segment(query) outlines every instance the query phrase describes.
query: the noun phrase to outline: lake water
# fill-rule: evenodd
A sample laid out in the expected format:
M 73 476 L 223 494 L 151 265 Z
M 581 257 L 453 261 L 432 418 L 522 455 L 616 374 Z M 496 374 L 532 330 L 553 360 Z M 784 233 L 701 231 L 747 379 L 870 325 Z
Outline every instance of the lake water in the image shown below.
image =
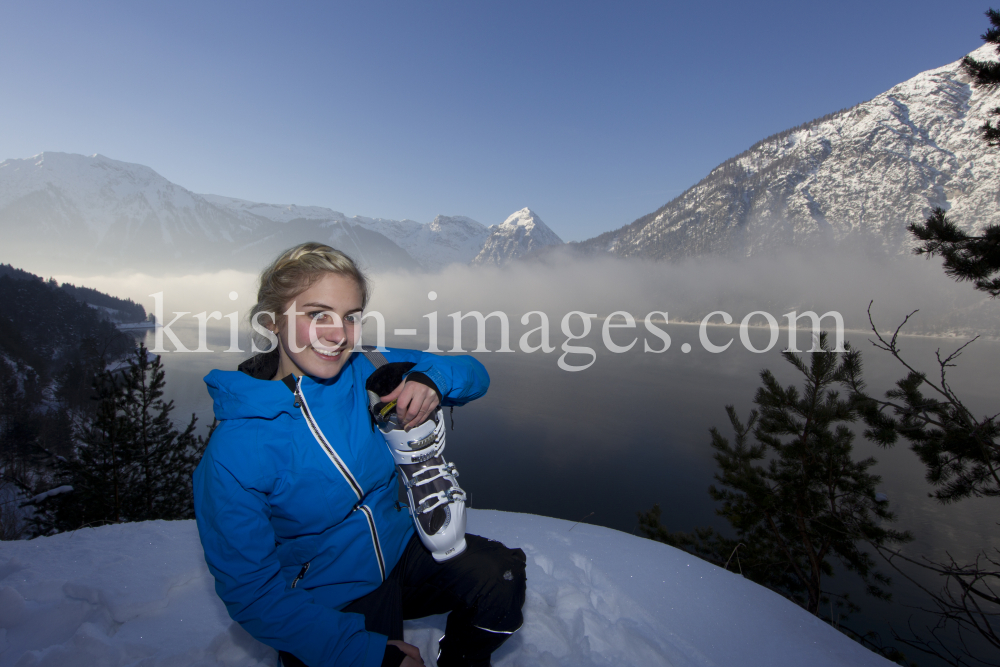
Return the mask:
M 454 429 L 448 432 L 448 456 L 457 466 L 474 507 L 532 513 L 597 524 L 631 533 L 637 529 L 636 512 L 659 502 L 669 529 L 689 531 L 701 525 L 725 529 L 707 492 L 715 471 L 708 429 L 713 426 L 732 436 L 723 406 L 733 404 L 744 419 L 749 412 L 762 368 L 770 368 L 782 383 L 801 385 L 801 376 L 778 354 L 786 339 L 763 355 L 749 352 L 742 345 L 736 328 L 711 327 L 711 338 L 718 342 L 736 338 L 726 353 L 709 354 L 699 342 L 697 326 L 666 325 L 673 344 L 663 354 L 644 353 L 642 337 L 630 353 L 613 354 L 605 349 L 598 329 L 577 344 L 590 346 L 598 355 L 589 369 L 571 373 L 557 367 L 558 347 L 554 353 L 475 353 L 491 374 L 491 387 L 486 397 L 454 411 Z M 922 465 L 905 444 L 883 451 L 859 437 L 855 442 L 857 458 L 875 456 L 879 462 L 875 469 L 898 517 L 896 527 L 913 531 L 917 539 L 908 551 L 941 558 L 946 550 L 961 560 L 996 542 L 995 501 L 969 500 L 945 507 L 929 498 Z M 219 352 L 206 353 L 169 353 L 162 355 L 167 371 L 167 395 L 176 403 L 175 420 L 195 412 L 203 427 L 211 423 L 211 404 L 201 378 L 212 368 L 232 369 L 248 355 Z M 1000 393 L 995 369 L 1000 350 L 997 341 L 979 340 L 967 349 L 950 375 L 951 383 L 977 415 L 994 410 Z M 894 606 L 855 596 L 865 612 L 851 620 L 852 628 L 873 628 L 889 638 L 888 620 L 900 627 L 912 613 L 902 605 L 921 602 L 915 587 L 896 583 Z M 866 382 L 873 391 L 883 392 L 906 373 L 896 360 L 868 344 L 869 334 L 848 332 L 847 339 L 864 352 Z M 964 341 L 950 338 L 910 337 L 903 339 L 904 354 L 923 371 L 935 372 L 934 350 L 951 351 Z M 221 351 L 229 346 L 227 328 L 209 328 L 208 348 Z M 193 322 L 173 327 L 191 348 L 197 339 Z M 423 349 L 427 340 L 389 337 L 388 345 Z M 767 346 L 767 330 L 750 330 L 752 344 L 759 350 Z M 801 335 L 799 349 L 809 349 L 807 336 Z M 153 332 L 148 332 L 146 345 L 153 347 Z M 498 350 L 499 342 L 491 339 L 487 347 Z M 684 342 L 692 345 L 689 354 L 681 351 Z M 576 355 L 574 363 L 586 363 L 584 355 Z

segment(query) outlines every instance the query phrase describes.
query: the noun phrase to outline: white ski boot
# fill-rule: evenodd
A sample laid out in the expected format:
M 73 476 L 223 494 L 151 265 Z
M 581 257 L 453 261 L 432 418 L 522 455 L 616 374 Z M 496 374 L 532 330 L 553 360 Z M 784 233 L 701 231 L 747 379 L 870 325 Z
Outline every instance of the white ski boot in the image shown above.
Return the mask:
M 443 411 L 439 408 L 430 419 L 406 432 L 399 423 L 395 410 L 395 400 L 387 404 L 379 403 L 371 407 L 376 424 L 389 447 L 405 486 L 411 512 L 420 539 L 436 561 L 441 562 L 459 555 L 466 549 L 465 530 L 466 526 L 465 493 L 459 486 L 456 479 L 458 475 L 454 465 L 445 461 L 442 455 L 445 445 L 445 428 Z

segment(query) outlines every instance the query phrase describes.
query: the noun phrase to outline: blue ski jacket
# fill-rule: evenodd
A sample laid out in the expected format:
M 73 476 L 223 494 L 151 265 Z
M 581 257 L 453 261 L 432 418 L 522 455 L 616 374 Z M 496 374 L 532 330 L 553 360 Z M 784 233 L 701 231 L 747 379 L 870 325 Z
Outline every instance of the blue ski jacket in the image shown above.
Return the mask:
M 371 424 L 365 382 L 375 367 L 357 350 L 337 377 L 323 381 L 304 376 L 297 381 L 302 404 L 283 382 L 256 379 L 242 372 L 213 370 L 205 377 L 219 423 L 194 474 L 194 498 L 197 524 L 207 563 L 229 615 L 260 642 L 291 653 L 311 667 L 380 666 L 388 638 L 365 630 L 363 616 L 337 610 L 378 587 L 399 559 L 414 530 L 408 511 L 398 503 L 394 461 L 380 433 Z M 486 393 L 489 377 L 481 363 L 468 356 L 447 357 L 393 348 L 384 353 L 387 360 L 416 363 L 409 373 L 421 372 L 436 384 L 445 406 L 463 404 Z

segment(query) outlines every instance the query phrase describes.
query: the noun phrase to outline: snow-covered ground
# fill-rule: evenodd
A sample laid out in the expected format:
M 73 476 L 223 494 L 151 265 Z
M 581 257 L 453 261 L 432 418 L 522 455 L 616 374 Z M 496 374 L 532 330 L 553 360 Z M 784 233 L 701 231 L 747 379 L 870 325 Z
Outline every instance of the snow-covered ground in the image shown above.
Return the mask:
M 523 548 L 528 557 L 528 588 L 524 626 L 494 657 L 495 667 L 686 666 L 737 665 L 886 666 L 890 664 L 781 597 L 749 581 L 665 545 L 604 528 L 530 515 L 471 509 L 468 530 Z M 94 665 L 155 667 L 276 665 L 276 652 L 257 642 L 231 621 L 215 594 L 193 521 L 154 522 L 99 527 L 28 541 L 0 543 L 0 666 L 90 667 Z M 419 647 L 431 667 L 444 616 L 406 623 L 406 639 Z

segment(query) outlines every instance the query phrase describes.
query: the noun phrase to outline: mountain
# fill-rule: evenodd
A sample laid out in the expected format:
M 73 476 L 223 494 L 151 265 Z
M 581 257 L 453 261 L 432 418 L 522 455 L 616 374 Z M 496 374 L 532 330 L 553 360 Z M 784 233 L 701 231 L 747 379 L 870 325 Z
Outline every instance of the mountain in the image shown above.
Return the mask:
M 409 251 L 414 252 L 419 256 L 431 258 L 439 265 L 453 263 L 468 263 L 475 258 L 490 235 L 489 228 L 466 216 L 447 216 L 439 215 L 410 238 L 401 238 L 399 242 Z
M 480 252 L 473 260 L 473 264 L 482 265 L 503 265 L 528 254 L 550 246 L 563 245 L 563 241 L 530 209 L 524 208 L 508 217 L 502 224 L 489 227 L 489 236 L 485 241 Z
M 362 228 L 391 240 L 414 259 L 422 268 L 429 269 L 453 263 L 467 263 L 476 256 L 489 234 L 487 227 L 470 218 L 462 216 L 437 216 L 432 222 L 425 225 L 411 220 L 400 221 L 356 216 L 349 218 L 337 211 L 321 207 L 284 206 L 251 202 L 214 195 L 202 195 L 207 201 L 238 215 L 246 214 L 256 218 L 261 217 L 274 222 L 283 223 L 306 221 L 346 224 Z
M 169 181 L 147 167 L 115 161 L 99 155 L 87 156 L 59 153 L 43 153 L 29 159 L 0 162 L 0 225 L 5 241 L 3 251 L 6 259 L 54 267 L 56 272 L 74 272 L 90 265 L 91 269 L 104 270 L 121 264 L 165 268 L 174 262 L 184 265 L 204 263 L 212 250 L 254 233 L 261 223 L 249 225 Z
M 4 239 L 0 259 L 30 266 L 41 273 L 74 273 L 84 275 L 116 270 L 184 273 L 230 269 L 257 271 L 281 249 L 309 240 L 325 242 L 343 250 L 370 269 L 414 269 L 472 260 L 488 235 L 486 227 L 468 218 L 440 216 L 426 226 L 411 220 L 400 221 L 353 217 L 325 208 L 260 204 L 214 195 L 199 195 L 171 182 L 146 166 L 117 161 L 100 155 L 89 156 L 47 152 L 28 159 L 11 159 L 0 163 L 0 233 Z
M 958 61 L 913 77 L 872 100 L 769 137 L 712 170 L 703 180 L 664 206 L 630 224 L 569 247 L 584 254 L 669 259 L 708 254 L 745 256 L 792 246 L 854 243 L 881 252 L 905 252 L 913 242 L 904 227 L 923 220 L 934 206 L 942 206 L 962 229 L 975 231 L 999 218 L 1000 157 L 979 135 L 991 109 L 1000 106 L 1000 89 L 975 88 Z M 272 205 L 190 192 L 147 167 L 95 156 L 45 152 L 32 158 L 0 162 L 0 260 L 30 266 L 37 272 L 90 274 L 117 269 L 182 273 L 229 268 L 257 271 L 281 249 L 306 240 L 319 240 L 343 249 L 371 269 L 434 268 L 455 262 L 497 265 L 564 244 L 532 211 L 525 209 L 489 229 L 470 218 L 439 216 L 429 224 L 345 215 L 328 208 Z M 989 44 L 971 53 L 978 60 L 997 60 L 993 47 Z
M 750 255 L 786 246 L 855 243 L 893 253 L 907 251 L 913 242 L 905 228 L 909 222 L 922 222 L 933 207 L 949 209 L 949 217 L 965 230 L 977 230 L 999 218 L 1000 156 L 980 137 L 980 128 L 988 119 L 990 110 L 1000 105 L 1000 89 L 976 88 L 958 62 L 924 72 L 865 103 L 769 137 L 712 170 L 703 180 L 664 206 L 626 226 L 572 246 L 583 253 L 664 259 L 710 254 Z M 998 60 L 993 45 L 986 45 L 970 54 L 980 60 Z

